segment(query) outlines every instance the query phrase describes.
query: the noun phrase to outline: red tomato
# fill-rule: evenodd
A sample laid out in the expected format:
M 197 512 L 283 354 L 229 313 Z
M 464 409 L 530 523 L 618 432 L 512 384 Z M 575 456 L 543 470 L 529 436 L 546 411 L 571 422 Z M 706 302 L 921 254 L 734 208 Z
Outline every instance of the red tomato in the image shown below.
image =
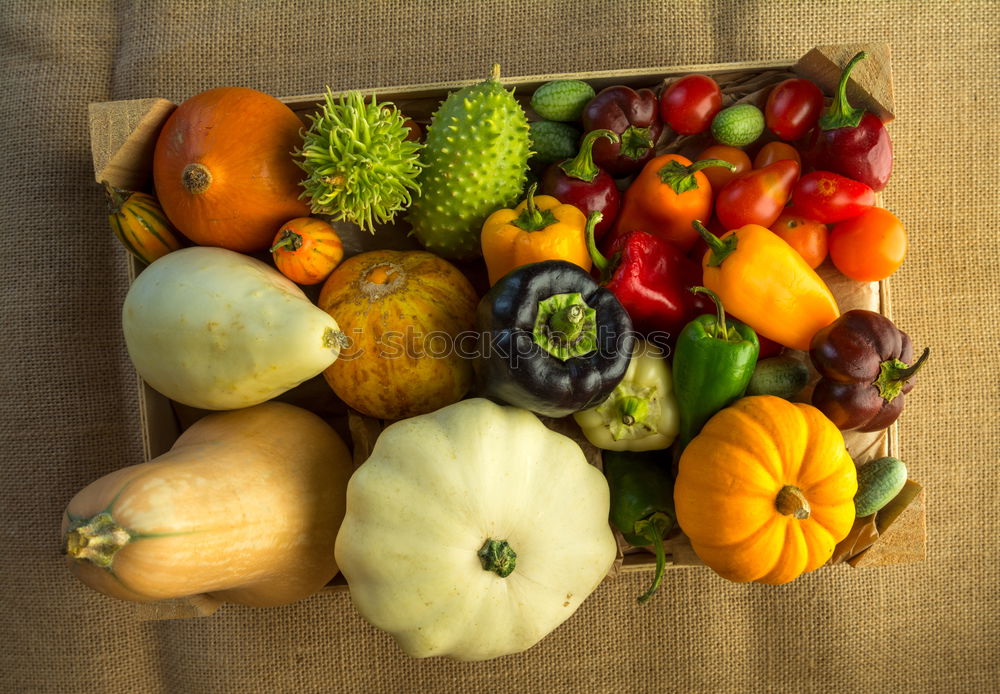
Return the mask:
M 731 170 L 721 166 L 708 167 L 702 170 L 711 185 L 713 191 L 719 191 L 735 178 L 751 170 L 752 166 L 748 155 L 741 149 L 735 147 L 723 145 L 711 145 L 699 154 L 696 161 L 711 159 L 720 159 L 734 164 L 736 168 Z
M 804 216 L 826 224 L 833 223 L 856 217 L 872 207 L 875 201 L 875 192 L 865 184 L 829 171 L 814 171 L 801 177 L 795 187 L 791 198 L 797 209 Z
M 780 160 L 791 160 L 795 161 L 801 165 L 801 156 L 796 148 L 784 142 L 774 141 L 766 144 L 761 148 L 753 161 L 753 168 L 758 169 Z
M 798 252 L 812 269 L 816 269 L 825 259 L 828 252 L 828 230 L 826 225 L 798 214 L 795 210 L 787 208 L 770 228 L 773 232 L 784 240 Z
M 879 281 L 893 274 L 903 262 L 907 249 L 907 235 L 905 229 L 897 217 L 883 208 L 873 207 L 857 217 L 836 224 L 830 233 L 829 246 L 831 260 L 842 274 L 859 281 Z
M 679 134 L 687 135 L 698 134 L 708 129 L 714 116 L 721 110 L 722 102 L 721 90 L 717 83 L 710 77 L 698 74 L 689 74 L 671 83 L 660 95 L 660 110 L 662 118 L 670 128 Z
M 817 85 L 809 80 L 800 78 L 790 78 L 776 85 L 770 92 L 765 108 L 765 123 L 770 130 L 781 139 L 790 141 L 798 139 L 816 125 L 824 104 L 823 94 Z
M 754 224 L 766 227 L 770 227 L 780 215 L 787 203 L 799 174 L 799 164 L 790 160 L 781 160 L 761 169 L 757 169 L 735 179 L 719 192 L 715 199 L 715 211 L 722 225 L 729 230 L 737 229 L 747 224 Z

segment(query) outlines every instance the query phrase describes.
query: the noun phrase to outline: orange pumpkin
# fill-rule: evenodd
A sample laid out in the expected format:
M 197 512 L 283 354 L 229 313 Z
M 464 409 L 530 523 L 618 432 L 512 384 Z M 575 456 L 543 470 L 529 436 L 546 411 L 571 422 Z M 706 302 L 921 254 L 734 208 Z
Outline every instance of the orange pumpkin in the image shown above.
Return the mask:
M 298 284 L 311 285 L 324 281 L 342 260 L 344 252 L 341 240 L 331 225 L 322 219 L 311 217 L 298 217 L 285 223 L 275 236 L 270 251 L 276 266 L 281 273 Z
M 381 419 L 400 419 L 430 412 L 460 400 L 470 387 L 473 378 L 471 357 L 461 351 L 475 345 L 474 339 L 467 344 L 460 338 L 473 333 L 478 297 L 470 282 L 457 268 L 434 254 L 421 251 L 376 250 L 357 255 L 343 262 L 325 282 L 318 298 L 318 306 L 334 317 L 347 339 L 338 361 L 324 371 L 324 377 L 338 397 L 358 412 Z
M 839 430 L 815 407 L 765 395 L 743 398 L 714 416 L 681 455 L 674 494 L 677 520 L 701 560 L 721 576 L 732 581 L 784 584 L 827 563 L 836 544 L 849 533 L 855 518 L 854 496 L 857 490 L 856 469 Z
M 288 219 L 309 215 L 309 207 L 299 198 L 301 173 L 291 154 L 301 144 L 301 121 L 289 107 L 273 97 L 252 89 L 237 87 L 223 87 L 205 91 L 186 100 L 168 118 L 157 140 L 154 152 L 153 175 L 158 198 L 168 218 L 186 236 L 198 245 L 217 246 L 240 252 L 260 251 L 269 247 L 275 229 Z

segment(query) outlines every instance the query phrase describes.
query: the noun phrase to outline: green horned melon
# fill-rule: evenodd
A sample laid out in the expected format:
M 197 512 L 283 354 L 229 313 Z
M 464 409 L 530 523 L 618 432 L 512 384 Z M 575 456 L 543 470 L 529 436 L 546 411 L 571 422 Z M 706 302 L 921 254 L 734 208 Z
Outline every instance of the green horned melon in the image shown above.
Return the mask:
M 463 88 L 450 94 L 432 116 L 421 157 L 425 166 L 418 178 L 421 192 L 410 208 L 408 219 L 419 242 L 431 252 L 451 259 L 466 259 L 481 254 L 480 235 L 483 222 L 495 210 L 514 205 L 523 190 L 530 152 L 529 128 L 525 113 L 510 91 L 505 90 L 499 82 L 499 66 L 494 65 L 491 77 L 484 82 Z

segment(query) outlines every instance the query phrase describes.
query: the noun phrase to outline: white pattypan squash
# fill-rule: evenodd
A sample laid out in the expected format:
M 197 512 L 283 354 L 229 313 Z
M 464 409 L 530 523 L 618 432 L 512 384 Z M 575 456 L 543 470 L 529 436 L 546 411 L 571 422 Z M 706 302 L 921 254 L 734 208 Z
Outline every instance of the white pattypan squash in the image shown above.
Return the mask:
M 342 334 L 333 318 L 313 304 L 297 285 L 263 262 L 223 248 L 191 247 L 169 253 L 152 263 L 132 283 L 122 308 L 122 323 L 128 353 L 140 376 L 157 391 L 178 402 L 203 409 L 228 410 L 260 404 L 323 372 L 339 355 Z
M 537 643 L 570 616 L 605 577 L 616 556 L 616 543 L 608 522 L 609 488 L 602 473 L 587 462 L 578 443 L 549 429 L 529 411 L 472 398 L 389 426 L 380 436 L 371 455 L 353 475 L 347 489 L 347 512 L 336 541 L 336 561 L 349 584 L 352 601 L 364 618 L 393 635 L 405 652 L 416 657 L 443 655 L 462 660 L 481 660 L 522 651 Z

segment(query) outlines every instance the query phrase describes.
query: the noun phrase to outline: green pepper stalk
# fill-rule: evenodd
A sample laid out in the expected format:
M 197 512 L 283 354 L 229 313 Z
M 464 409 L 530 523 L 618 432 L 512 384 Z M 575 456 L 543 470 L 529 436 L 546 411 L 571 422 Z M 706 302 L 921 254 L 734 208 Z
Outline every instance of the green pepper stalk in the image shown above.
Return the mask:
M 656 592 L 662 583 L 666 562 L 663 540 L 674 526 L 676 518 L 673 499 L 673 480 L 669 465 L 662 454 L 606 451 L 603 455 L 603 468 L 611 491 L 610 523 L 621 532 L 626 542 L 637 547 L 652 546 L 656 557 L 656 571 L 651 585 L 637 600 L 640 604 L 649 600 Z
M 715 293 L 703 287 L 692 287 L 691 292 L 707 294 L 716 305 L 717 315 L 701 315 L 684 327 L 677 340 L 673 364 L 674 387 L 680 415 L 679 454 L 700 431 L 710 417 L 743 396 L 754 370 L 759 353 L 759 340 L 751 327 L 727 318 L 721 301 Z

